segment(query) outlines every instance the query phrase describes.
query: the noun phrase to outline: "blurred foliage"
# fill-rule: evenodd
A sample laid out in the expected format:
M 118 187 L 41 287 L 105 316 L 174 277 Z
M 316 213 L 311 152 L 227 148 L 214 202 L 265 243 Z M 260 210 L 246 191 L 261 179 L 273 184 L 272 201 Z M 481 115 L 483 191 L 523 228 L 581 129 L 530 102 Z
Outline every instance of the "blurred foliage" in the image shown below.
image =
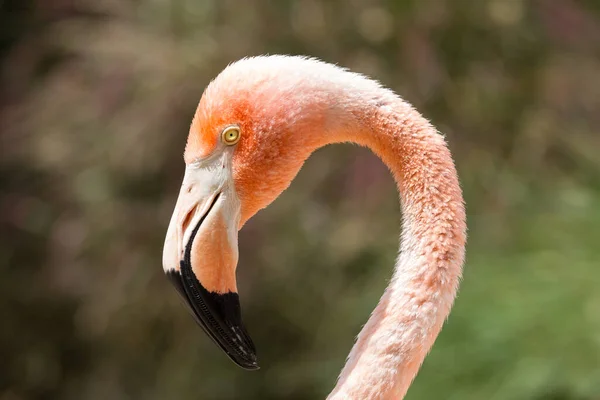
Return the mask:
M 335 146 L 317 151 L 282 198 L 249 222 L 240 234 L 239 284 L 247 326 L 257 344 L 261 370 L 250 374 L 232 365 L 192 321 L 164 276 L 161 267 L 162 244 L 183 173 L 182 153 L 189 123 L 204 87 L 227 63 L 245 56 L 269 53 L 308 54 L 373 76 L 409 100 L 447 135 L 461 175 L 469 213 L 470 240 L 464 278 L 455 309 L 410 391 L 407 399 L 502 399 L 593 400 L 600 399 L 600 4 L 597 0 L 488 0 L 371 0 L 291 1 L 245 0 L 4 0 L 0 2 L 0 220 L 2 236 L 0 243 L 0 399 L 320 399 L 330 390 L 357 333 L 384 290 L 396 254 L 400 215 L 394 183 L 381 162 L 366 150 L 351 146 Z

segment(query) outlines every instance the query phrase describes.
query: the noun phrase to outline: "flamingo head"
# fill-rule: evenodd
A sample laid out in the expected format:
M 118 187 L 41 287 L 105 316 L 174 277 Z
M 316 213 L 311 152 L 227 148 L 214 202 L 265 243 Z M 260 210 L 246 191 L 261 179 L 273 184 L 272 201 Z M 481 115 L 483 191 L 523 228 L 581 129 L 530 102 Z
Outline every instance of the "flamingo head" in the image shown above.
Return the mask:
M 317 63 L 307 59 L 263 57 L 241 61 L 228 67 L 208 86 L 202 97 L 191 126 L 184 156 L 186 168 L 182 186 L 168 230 L 163 252 L 163 266 L 166 273 L 175 285 L 196 321 L 221 349 L 238 365 L 246 369 L 258 369 L 254 345 L 242 323 L 235 275 L 238 258 L 238 230 L 251 216 L 274 200 L 289 184 L 311 152 L 321 145 L 322 135 L 312 135 L 315 125 L 323 122 L 323 109 L 315 99 L 307 99 L 306 91 L 301 89 L 304 78 L 296 73 L 299 63 Z

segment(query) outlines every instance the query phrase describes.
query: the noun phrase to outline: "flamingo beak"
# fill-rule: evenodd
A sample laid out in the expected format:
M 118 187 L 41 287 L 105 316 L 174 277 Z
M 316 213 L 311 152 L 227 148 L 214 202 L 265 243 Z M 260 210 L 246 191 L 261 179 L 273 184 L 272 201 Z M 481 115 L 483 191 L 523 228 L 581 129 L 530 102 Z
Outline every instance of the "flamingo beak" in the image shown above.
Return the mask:
M 242 323 L 240 305 L 235 274 L 238 258 L 237 236 L 239 219 L 239 202 L 232 186 L 221 168 L 203 168 L 188 165 L 176 206 L 168 230 L 163 251 L 163 266 L 166 274 L 175 286 L 195 320 L 212 340 L 224 351 L 233 362 L 244 369 L 253 370 L 258 369 L 255 346 Z

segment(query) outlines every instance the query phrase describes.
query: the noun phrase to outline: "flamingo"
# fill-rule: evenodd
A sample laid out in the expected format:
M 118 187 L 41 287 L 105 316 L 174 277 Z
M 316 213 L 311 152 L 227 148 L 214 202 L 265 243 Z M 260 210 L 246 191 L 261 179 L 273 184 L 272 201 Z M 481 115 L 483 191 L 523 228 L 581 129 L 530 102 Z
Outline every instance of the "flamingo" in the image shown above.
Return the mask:
M 444 137 L 413 107 L 390 90 L 364 76 L 313 58 L 275 55 L 245 58 L 226 67 L 205 89 L 192 122 L 184 154 L 185 174 L 164 244 L 163 265 L 166 274 L 174 284 L 191 314 L 209 337 L 240 367 L 250 370 L 258 369 L 255 347 L 242 322 L 235 272 L 238 260 L 238 232 L 250 218 L 277 198 L 289 185 L 311 153 L 322 146 L 342 142 L 353 142 L 371 149 L 390 168 L 399 189 L 403 218 L 400 251 L 390 283 L 356 340 L 329 399 L 403 399 L 449 313 L 458 289 L 465 254 L 466 226 L 464 204 L 455 167 Z

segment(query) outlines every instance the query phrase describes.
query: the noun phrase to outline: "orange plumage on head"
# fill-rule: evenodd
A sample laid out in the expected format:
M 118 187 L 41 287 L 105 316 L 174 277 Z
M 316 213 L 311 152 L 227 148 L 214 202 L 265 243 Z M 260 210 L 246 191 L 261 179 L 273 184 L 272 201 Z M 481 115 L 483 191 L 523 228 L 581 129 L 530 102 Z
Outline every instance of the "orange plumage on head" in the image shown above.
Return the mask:
M 287 188 L 308 156 L 318 147 L 325 143 L 322 130 L 317 127 L 322 124 L 323 114 L 317 107 L 307 112 L 290 115 L 295 99 L 277 91 L 280 87 L 276 81 L 268 81 L 257 79 L 241 82 L 237 77 L 226 74 L 208 86 L 200 101 L 190 129 L 184 157 L 187 164 L 211 154 L 217 146 L 220 132 L 229 125 L 239 125 L 242 137 L 236 147 L 232 167 L 236 190 L 241 202 L 241 216 L 240 227 L 258 211 L 272 202 L 281 192 Z

